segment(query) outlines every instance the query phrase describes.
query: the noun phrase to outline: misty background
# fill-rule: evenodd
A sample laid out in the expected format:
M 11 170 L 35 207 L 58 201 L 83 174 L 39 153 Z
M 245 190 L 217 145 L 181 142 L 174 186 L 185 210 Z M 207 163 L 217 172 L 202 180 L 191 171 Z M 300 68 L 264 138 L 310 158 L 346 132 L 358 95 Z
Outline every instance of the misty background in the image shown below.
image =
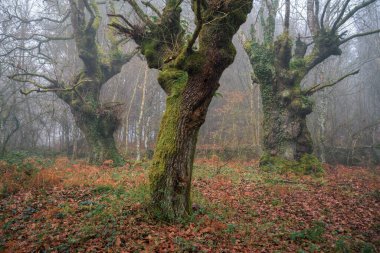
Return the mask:
M 8 1 L 1 0 L 0 5 L 0 139 L 0 152 L 17 151 L 42 152 L 48 154 L 61 154 L 76 158 L 86 157 L 86 144 L 80 130 L 76 127 L 69 108 L 52 93 L 33 93 L 27 96 L 21 94 L 19 90 L 30 86 L 9 79 L 8 76 L 17 73 L 20 66 L 31 71 L 42 72 L 68 81 L 81 65 L 74 42 L 67 38 L 70 34 L 69 19 L 62 23 L 51 22 L 48 17 L 56 19 L 64 19 L 69 7 L 67 1 L 48 1 L 30 0 Z M 347 73 L 360 68 L 360 73 L 314 95 L 314 111 L 308 118 L 308 123 L 315 145 L 315 152 L 324 162 L 367 165 L 380 164 L 380 34 L 375 34 L 370 36 L 354 39 L 343 46 L 343 54 L 339 57 L 332 57 L 314 69 L 303 82 L 305 86 L 336 80 Z M 238 52 L 234 62 L 223 75 L 220 88 L 211 105 L 205 124 L 202 126 L 198 143 L 198 156 L 217 155 L 225 160 L 237 158 L 244 159 L 257 159 L 261 153 L 262 130 L 262 112 L 259 85 L 252 83 L 251 76 L 252 68 L 243 46 L 250 33 L 251 26 L 256 23 L 257 9 L 256 4 L 247 22 L 233 40 Z M 101 98 L 104 104 L 119 104 L 118 115 L 123 121 L 115 136 L 120 152 L 131 159 L 138 157 L 150 158 L 154 149 L 162 113 L 165 109 L 165 95 L 157 82 L 157 71 L 149 69 L 142 56 L 137 55 L 124 66 L 122 72 L 107 83 L 102 89 Z M 380 28 L 380 5 L 378 1 L 373 7 L 364 9 L 346 29 L 358 31 L 362 29 L 373 30 Z M 293 2 L 291 20 L 291 33 L 294 38 L 299 35 L 307 38 L 304 1 L 298 0 Z M 100 31 L 98 35 L 99 43 L 106 43 L 104 37 L 108 31 L 107 4 L 100 3 L 100 10 L 103 17 Z M 185 20 L 191 20 L 188 2 L 184 4 L 184 25 L 190 32 L 194 25 Z M 118 2 L 115 9 L 124 12 L 126 16 L 131 15 L 126 3 Z M 132 50 L 136 46 L 126 41 L 125 50 Z M 278 18 L 276 25 L 279 34 L 282 26 L 282 20 Z M 158 6 L 162 6 L 163 1 L 151 1 Z M 51 39 L 59 36 L 66 39 L 61 40 Z

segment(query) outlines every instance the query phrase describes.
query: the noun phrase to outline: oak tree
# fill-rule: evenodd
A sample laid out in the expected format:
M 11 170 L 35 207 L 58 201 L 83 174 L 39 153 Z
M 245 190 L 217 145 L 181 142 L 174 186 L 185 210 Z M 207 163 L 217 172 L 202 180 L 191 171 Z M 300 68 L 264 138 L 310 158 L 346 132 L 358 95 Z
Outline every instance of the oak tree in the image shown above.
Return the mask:
M 150 179 L 153 209 L 165 219 L 176 220 L 189 214 L 191 210 L 191 202 L 190 197 L 194 155 L 199 130 L 204 122 L 210 102 L 219 86 L 219 80 L 223 72 L 234 60 L 236 53 L 232 40 L 234 35 L 245 21 L 252 6 L 252 0 L 192 0 L 191 4 L 195 19 L 195 29 L 191 35 L 186 36 L 185 31 L 181 24 L 181 6 L 184 0 L 166 0 L 165 6 L 162 11 L 149 2 L 140 2 L 133 0 L 126 0 L 139 18 L 140 23 L 135 24 L 123 16 L 118 15 L 119 21 L 110 24 L 121 33 L 135 41 L 141 47 L 141 52 L 145 57 L 150 68 L 154 68 L 159 70 L 158 82 L 167 95 L 166 108 L 163 116 L 150 172 Z M 143 3 L 155 13 L 155 18 L 148 16 L 141 7 Z
M 327 0 L 322 7 L 318 0 L 307 0 L 307 22 L 311 36 L 307 41 L 299 36 L 295 41 L 291 37 L 289 30 L 290 24 L 290 0 L 285 0 L 285 14 L 282 34 L 275 39 L 275 24 L 277 12 L 279 5 L 279 0 L 263 1 L 258 16 L 259 22 L 263 30 L 263 41 L 259 39 L 253 28 L 252 40 L 246 44 L 246 50 L 249 55 L 253 69 L 253 82 L 260 84 L 264 116 L 264 149 L 265 153 L 261 161 L 261 165 L 278 165 L 288 161 L 300 161 L 307 164 L 317 163 L 316 158 L 312 157 L 313 147 L 311 136 L 306 124 L 306 116 L 313 111 L 313 105 L 310 96 L 321 90 L 334 85 L 348 77 L 357 74 L 358 70 L 346 74 L 334 82 L 314 85 L 307 89 L 301 89 L 301 82 L 313 68 L 332 56 L 338 56 L 342 54 L 341 46 L 352 39 L 380 32 L 377 30 L 348 34 L 347 25 L 355 14 L 376 1 L 368 0 L 354 3 L 350 0 L 340 1 Z M 290 163 L 290 167 L 296 164 Z
M 41 22 L 46 22 L 48 27 L 55 23 L 63 27 L 68 25 L 73 34 L 68 36 L 53 34 L 43 27 L 35 33 L 22 37 L 18 37 L 11 34 L 2 34 L 2 40 L 7 41 L 25 41 L 24 46 L 20 47 L 8 47 L 7 51 L 2 54 L 3 58 L 21 51 L 28 51 L 38 61 L 43 61 L 45 66 L 54 61 L 47 53 L 48 43 L 74 39 L 76 47 L 76 51 L 83 64 L 73 77 L 68 81 L 47 74 L 45 70 L 32 72 L 26 68 L 22 68 L 16 73 L 9 77 L 14 80 L 29 84 L 30 88 L 21 91 L 25 96 L 33 92 L 40 93 L 53 92 L 69 106 L 77 125 L 83 133 L 90 149 L 90 163 L 100 163 L 106 160 L 113 160 L 115 165 L 121 164 L 123 160 L 116 147 L 113 135 L 120 123 L 116 110 L 118 105 L 112 104 L 103 104 L 100 100 L 100 92 L 104 84 L 120 72 L 122 67 L 135 55 L 136 51 L 125 53 L 122 47 L 122 40 L 117 40 L 112 32 L 106 32 L 107 45 L 100 45 L 98 35 L 102 19 L 99 7 L 101 3 L 91 0 L 70 0 L 64 4 L 69 6 L 68 10 L 62 14 L 58 6 L 49 6 L 46 16 L 27 18 L 21 16 L 10 8 L 6 15 L 10 23 L 22 24 L 26 23 L 37 26 Z M 113 10 L 112 4 L 109 9 Z

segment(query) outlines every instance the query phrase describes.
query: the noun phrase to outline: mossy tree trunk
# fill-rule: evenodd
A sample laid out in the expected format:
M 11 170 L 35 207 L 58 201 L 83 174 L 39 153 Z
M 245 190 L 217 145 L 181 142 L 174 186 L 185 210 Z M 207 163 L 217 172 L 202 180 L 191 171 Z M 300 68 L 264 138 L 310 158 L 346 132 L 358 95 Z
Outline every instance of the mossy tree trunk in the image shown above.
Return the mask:
M 84 135 L 89 147 L 89 159 L 90 163 L 95 164 L 100 164 L 104 161 L 108 160 L 112 160 L 115 165 L 121 165 L 123 162 L 123 158 L 119 155 L 114 138 L 113 134 L 117 129 L 121 121 L 111 113 L 107 112 L 98 113 L 89 111 L 83 111 L 76 109 L 72 111 L 74 116 L 75 121 L 78 126 L 81 130 Z
M 128 54 L 123 53 L 120 48 L 120 43 L 111 32 L 107 32 L 107 37 L 110 44 L 108 52 L 104 53 L 97 41 L 97 34 L 101 20 L 97 4 L 93 1 L 83 0 L 76 1 L 70 0 L 70 3 L 72 12 L 71 17 L 74 33 L 74 37 L 80 58 L 84 64 L 84 68 L 75 78 L 74 82 L 76 87 L 70 92 L 59 92 L 58 96 L 62 98 L 70 107 L 77 125 L 78 125 L 84 135 L 90 150 L 89 159 L 90 163 L 99 164 L 106 160 L 112 160 L 114 165 L 123 165 L 123 159 L 117 149 L 113 135 L 119 126 L 120 120 L 117 116 L 117 105 L 105 105 L 100 102 L 100 92 L 103 85 L 111 78 L 120 73 L 122 66 L 126 63 L 133 57 L 134 53 Z M 113 6 L 111 5 L 111 11 L 113 11 Z M 88 19 L 85 15 L 89 15 Z
M 306 124 L 306 117 L 311 109 L 311 105 L 307 98 L 293 94 L 294 97 L 284 101 L 281 97 L 276 101 L 269 99 L 269 102 L 267 97 L 262 97 L 263 103 L 267 104 L 264 108 L 264 120 L 263 124 L 264 132 L 264 152 L 273 156 L 279 156 L 289 160 L 298 160 L 305 154 L 311 154 L 313 150 L 311 137 Z M 291 88 L 293 87 L 288 87 L 289 89 L 282 90 L 282 93 L 292 93 Z M 278 94 L 274 94 L 274 96 L 282 96 Z M 270 86 L 265 88 L 270 89 Z M 302 106 L 305 109 L 301 109 Z
M 355 71 L 344 76 L 335 82 L 324 84 L 317 84 L 306 90 L 301 89 L 302 79 L 307 75 L 309 71 L 332 55 L 340 55 L 342 52 L 339 46 L 353 38 L 370 34 L 378 31 L 355 35 L 343 40 L 344 34 L 340 34 L 339 29 L 357 11 L 375 1 L 369 0 L 364 2 L 350 12 L 345 13 L 349 0 L 339 12 L 341 13 L 334 22 L 333 27 L 328 27 L 324 22 L 324 14 L 328 6 L 326 5 L 321 14 L 318 8 L 313 7 L 320 2 L 308 0 L 308 24 L 313 37 L 313 43 L 306 44 L 299 37 L 294 45 L 289 33 L 290 0 L 285 0 L 285 9 L 284 30 L 278 38 L 274 39 L 274 22 L 279 3 L 278 0 L 271 0 L 262 2 L 262 6 L 259 12 L 261 25 L 264 31 L 264 37 L 261 41 L 255 37 L 255 32 L 252 28 L 252 40 L 246 44 L 246 50 L 250 58 L 253 69 L 253 82 L 260 84 L 263 105 L 264 119 L 264 160 L 268 162 L 268 157 L 277 157 L 283 160 L 299 161 L 304 156 L 313 153 L 313 143 L 306 122 L 306 116 L 312 112 L 312 104 L 310 96 L 320 90 L 334 85 L 347 77 L 359 73 Z M 307 56 L 308 45 L 314 45 Z M 268 9 L 266 18 L 264 14 L 264 8 Z
M 191 180 L 193 167 L 193 163 L 197 139 L 199 129 L 204 122 L 209 104 L 217 87 L 209 87 L 205 91 L 201 85 L 203 83 L 198 80 L 190 80 L 187 72 L 180 70 L 172 69 L 161 72 L 160 76 L 165 76 L 165 82 L 173 82 L 174 86 L 168 96 L 166 103 L 166 109 L 161 124 L 160 131 L 154 156 L 150 176 L 153 205 L 158 214 L 163 215 L 165 219 L 173 220 L 185 216 L 190 213 L 191 204 L 190 202 Z
M 255 39 L 245 47 L 250 57 L 254 72 L 253 81 L 260 84 L 264 116 L 263 124 L 264 136 L 264 153 L 271 156 L 276 156 L 290 160 L 299 160 L 303 154 L 308 154 L 312 153 L 312 143 L 310 135 L 306 125 L 306 117 L 311 111 L 311 103 L 307 97 L 302 93 L 300 83 L 306 72 L 304 69 L 303 50 L 306 50 L 304 43 L 297 41 L 297 55 L 292 56 L 292 42 L 288 34 L 289 22 L 289 16 L 287 15 L 285 20 L 284 31 L 275 41 L 274 36 L 274 22 L 279 3 L 277 0 L 271 0 L 262 5 L 259 12 L 261 24 L 264 29 L 264 37 L 262 43 Z M 265 4 L 268 11 L 268 16 L 264 19 L 264 10 Z
M 192 2 L 192 6 L 196 19 L 196 28 L 192 36 L 186 42 L 183 38 L 184 33 L 180 25 L 180 1 L 174 0 L 168 0 L 158 23 L 148 20 L 144 20 L 150 27 L 150 32 L 144 37 L 136 37 L 136 33 L 128 32 L 133 27 L 122 27 L 117 24 L 113 24 L 116 28 L 130 36 L 142 46 L 142 53 L 146 56 L 149 66 L 160 70 L 158 81 L 160 85 L 167 94 L 166 108 L 162 121 L 150 173 L 150 179 L 152 194 L 152 208 L 160 218 L 173 221 L 183 218 L 190 214 L 191 208 L 191 183 L 194 157 L 199 129 L 204 122 L 210 102 L 219 86 L 219 79 L 226 68 L 233 62 L 236 52 L 232 42 L 232 38 L 246 18 L 252 7 L 251 0 L 221 1 L 210 2 L 197 0 Z M 193 47 L 197 39 L 199 44 L 197 50 Z M 143 15 L 140 19 L 148 19 Z

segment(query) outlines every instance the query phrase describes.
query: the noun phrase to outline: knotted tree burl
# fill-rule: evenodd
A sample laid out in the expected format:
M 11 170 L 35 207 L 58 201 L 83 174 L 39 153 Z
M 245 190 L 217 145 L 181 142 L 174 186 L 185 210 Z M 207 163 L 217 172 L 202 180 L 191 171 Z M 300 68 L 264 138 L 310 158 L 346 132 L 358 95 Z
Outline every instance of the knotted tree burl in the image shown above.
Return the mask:
M 252 7 L 252 0 L 198 0 L 192 1 L 192 9 L 194 13 L 196 26 L 192 35 L 186 37 L 185 32 L 181 26 L 181 1 L 175 0 L 167 0 L 162 13 L 149 3 L 145 3 L 158 14 L 159 19 L 154 21 L 148 17 L 134 0 L 128 0 L 144 25 L 134 25 L 123 17 L 120 16 L 120 23 L 115 22 L 111 25 L 123 34 L 132 38 L 141 48 L 141 53 L 146 57 L 149 67 L 159 69 L 158 82 L 167 95 L 165 112 L 162 119 L 158 138 L 150 171 L 150 181 L 153 210 L 162 218 L 169 220 L 176 220 L 187 216 L 191 211 L 191 183 L 194 157 L 199 129 L 204 122 L 210 102 L 219 86 L 219 80 L 223 72 L 234 60 L 236 53 L 232 40 L 234 35 L 245 21 Z

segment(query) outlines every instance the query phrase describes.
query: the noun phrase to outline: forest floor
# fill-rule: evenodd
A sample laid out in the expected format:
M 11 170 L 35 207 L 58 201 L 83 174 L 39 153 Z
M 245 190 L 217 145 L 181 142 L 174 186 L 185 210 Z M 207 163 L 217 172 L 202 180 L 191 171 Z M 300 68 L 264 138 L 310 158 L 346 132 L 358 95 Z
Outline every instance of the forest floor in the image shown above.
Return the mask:
M 260 171 L 256 162 L 230 162 L 225 164 L 217 159 L 197 160 L 194 173 L 192 197 L 195 211 L 189 219 L 177 224 L 169 224 L 155 221 L 145 209 L 149 199 L 147 163 L 117 168 L 89 166 L 82 162 L 72 162 L 65 158 L 59 158 L 49 164 L 34 159 L 24 162 L 25 167 L 11 167 L 0 161 L 1 182 L 2 194 L 0 198 L 0 252 L 378 252 L 380 248 L 380 168 L 365 169 L 357 167 L 353 168 L 342 166 L 326 167 L 326 175 L 321 178 L 288 174 L 282 175 Z

